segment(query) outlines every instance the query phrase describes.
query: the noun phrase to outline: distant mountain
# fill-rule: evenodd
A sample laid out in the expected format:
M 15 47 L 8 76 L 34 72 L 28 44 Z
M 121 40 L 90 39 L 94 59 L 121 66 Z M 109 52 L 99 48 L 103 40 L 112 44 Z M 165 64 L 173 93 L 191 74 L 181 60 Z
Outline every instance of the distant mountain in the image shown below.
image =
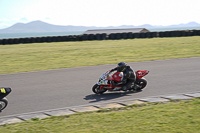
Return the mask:
M 3 29 L 0 30 L 0 33 L 23 33 L 48 32 L 65 32 L 80 31 L 84 31 L 94 29 L 113 29 L 130 28 L 144 28 L 148 29 L 159 28 L 173 28 L 178 27 L 176 28 L 185 27 L 200 27 L 200 24 L 195 22 L 190 22 L 186 24 L 173 25 L 167 26 L 154 26 L 147 24 L 138 26 L 130 25 L 125 25 L 114 27 L 115 26 L 103 27 L 97 27 L 93 26 L 89 27 L 83 26 L 67 26 L 55 25 L 40 21 L 33 21 L 25 24 L 23 23 L 17 23 L 13 25 L 10 27 Z
M 195 22 L 190 22 L 186 24 L 181 24 L 175 25 L 165 26 L 170 28 L 177 27 L 200 27 L 200 24 Z
M 17 23 L 10 27 L 3 29 L 0 30 L 0 33 L 24 33 L 45 32 L 60 32 L 77 31 L 84 31 L 91 28 L 96 28 L 94 27 L 77 26 L 65 26 L 55 25 L 47 23 L 40 21 L 32 21 L 32 22 L 24 24 L 25 23 Z

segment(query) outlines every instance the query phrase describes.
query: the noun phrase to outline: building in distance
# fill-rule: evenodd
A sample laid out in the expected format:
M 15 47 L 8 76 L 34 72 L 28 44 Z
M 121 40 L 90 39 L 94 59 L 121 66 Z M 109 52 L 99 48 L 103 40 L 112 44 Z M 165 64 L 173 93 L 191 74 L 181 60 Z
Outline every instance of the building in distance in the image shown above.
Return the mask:
M 115 33 L 131 33 L 129 32 L 134 33 L 141 33 L 150 32 L 150 31 L 144 28 L 129 28 L 125 29 L 100 29 L 92 30 L 88 30 L 82 34 L 103 34 L 104 33 L 108 34 Z

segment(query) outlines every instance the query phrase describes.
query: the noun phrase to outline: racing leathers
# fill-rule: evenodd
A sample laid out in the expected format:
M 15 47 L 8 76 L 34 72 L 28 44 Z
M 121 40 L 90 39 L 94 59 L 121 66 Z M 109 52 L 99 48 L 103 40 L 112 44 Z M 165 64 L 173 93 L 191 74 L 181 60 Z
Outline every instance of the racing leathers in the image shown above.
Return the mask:
M 135 72 L 134 71 L 130 66 L 126 66 L 125 72 L 124 70 L 123 72 L 123 76 L 121 81 L 119 82 L 113 82 L 112 84 L 115 86 L 119 85 L 123 85 L 122 90 L 125 91 L 131 88 L 132 86 L 130 85 L 134 85 L 134 83 L 136 80 Z M 109 72 L 117 71 L 117 67 L 113 69 Z

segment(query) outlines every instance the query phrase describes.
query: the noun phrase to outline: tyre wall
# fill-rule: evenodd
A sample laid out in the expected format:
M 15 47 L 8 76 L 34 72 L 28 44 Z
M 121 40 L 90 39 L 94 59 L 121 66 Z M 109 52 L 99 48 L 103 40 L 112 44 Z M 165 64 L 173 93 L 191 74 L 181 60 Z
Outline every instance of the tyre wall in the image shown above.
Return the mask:
M 165 31 L 155 32 L 137 33 L 131 33 L 133 32 L 125 33 L 117 33 L 105 34 L 107 33 L 99 34 L 87 34 L 77 35 L 61 36 L 57 36 L 39 37 L 35 37 L 19 38 L 1 39 L 0 40 L 0 45 L 6 45 L 17 44 L 36 43 L 45 43 L 56 42 L 75 41 L 83 41 L 102 40 L 116 40 L 125 39 L 144 38 L 150 38 L 161 37 L 159 38 L 166 37 L 177 37 L 196 36 L 200 36 L 200 30 L 182 30 L 178 31 Z

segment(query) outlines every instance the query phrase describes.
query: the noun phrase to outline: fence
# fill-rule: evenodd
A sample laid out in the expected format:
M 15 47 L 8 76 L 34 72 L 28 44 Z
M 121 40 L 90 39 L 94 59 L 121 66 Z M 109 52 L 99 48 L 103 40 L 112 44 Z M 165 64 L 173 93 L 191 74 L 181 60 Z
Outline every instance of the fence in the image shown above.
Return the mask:
M 0 39 L 0 45 L 18 44 L 35 43 L 52 42 L 56 42 L 75 41 L 79 41 L 98 40 L 110 40 L 127 39 L 142 38 L 146 38 L 165 37 L 176 37 L 195 36 L 200 36 L 200 30 L 183 30 L 179 31 L 169 31 L 155 32 L 137 33 L 131 33 L 133 32 L 125 33 L 117 33 L 105 34 L 107 33 L 99 34 L 89 34 L 77 35 L 61 36 L 57 36 L 39 37 L 21 38 L 2 39 Z

